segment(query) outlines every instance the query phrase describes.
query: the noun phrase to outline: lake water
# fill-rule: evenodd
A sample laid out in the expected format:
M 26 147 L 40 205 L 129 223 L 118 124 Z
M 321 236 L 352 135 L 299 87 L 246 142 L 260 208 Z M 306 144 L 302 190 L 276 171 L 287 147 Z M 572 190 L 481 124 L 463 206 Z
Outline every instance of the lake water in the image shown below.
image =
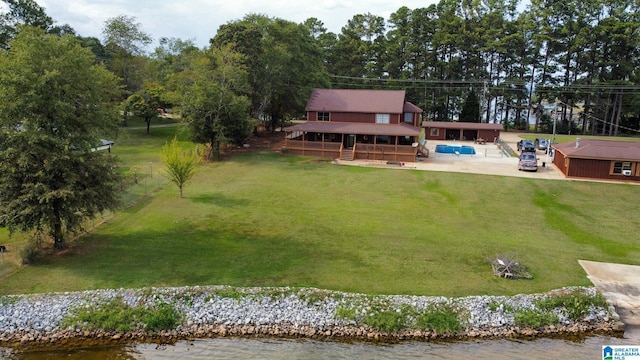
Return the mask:
M 448 343 L 416 342 L 404 342 L 397 344 L 374 344 L 361 342 L 349 343 L 304 340 L 272 339 L 220 338 L 182 341 L 172 345 L 137 344 L 115 347 L 97 348 L 69 351 L 56 351 L 13 354 L 0 352 L 0 357 L 18 360 L 70 359 L 68 360 L 139 359 L 151 360 L 158 359 L 184 359 L 188 360 L 213 359 L 404 359 L 440 358 L 445 359 L 510 359 L 578 359 L 582 360 L 602 359 L 601 350 L 603 345 L 640 345 L 640 328 L 628 328 L 623 339 L 604 336 L 592 336 L 579 341 L 573 341 L 557 339 L 517 340 L 489 340 Z

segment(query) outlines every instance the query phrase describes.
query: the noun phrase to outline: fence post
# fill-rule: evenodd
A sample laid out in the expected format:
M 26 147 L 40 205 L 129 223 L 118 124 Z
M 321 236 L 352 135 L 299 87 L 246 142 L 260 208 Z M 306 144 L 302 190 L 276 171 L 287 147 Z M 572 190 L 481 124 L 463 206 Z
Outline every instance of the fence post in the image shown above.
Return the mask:
M 3 267 L 3 276 L 6 276 L 7 274 L 7 267 L 4 257 L 4 251 L 0 252 L 0 253 L 2 257 Z

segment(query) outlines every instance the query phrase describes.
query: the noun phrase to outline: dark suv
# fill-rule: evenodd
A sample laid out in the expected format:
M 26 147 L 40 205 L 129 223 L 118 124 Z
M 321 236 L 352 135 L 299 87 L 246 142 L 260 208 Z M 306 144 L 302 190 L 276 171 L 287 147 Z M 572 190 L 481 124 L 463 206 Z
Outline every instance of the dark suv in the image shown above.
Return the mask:
M 532 141 L 528 140 L 520 140 L 517 144 L 517 151 L 528 152 L 534 152 L 535 154 L 536 149 L 534 144 Z
M 546 152 L 548 150 L 550 142 L 549 139 L 545 138 L 536 138 L 534 142 L 535 147 L 539 150 L 542 150 Z
M 536 153 L 534 152 L 523 151 L 520 155 L 518 165 L 518 170 L 520 170 L 537 171 L 538 169 Z

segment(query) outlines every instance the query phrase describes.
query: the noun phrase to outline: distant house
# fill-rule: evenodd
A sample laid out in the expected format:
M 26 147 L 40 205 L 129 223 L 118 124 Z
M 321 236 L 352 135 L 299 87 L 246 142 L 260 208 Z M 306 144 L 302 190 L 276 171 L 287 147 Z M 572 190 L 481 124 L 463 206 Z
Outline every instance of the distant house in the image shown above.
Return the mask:
M 640 181 L 640 142 L 634 142 L 582 139 L 574 142 L 553 145 L 553 162 L 564 175 L 569 177 L 621 181 Z
M 101 139 L 100 142 L 100 144 L 93 148 L 92 147 L 92 151 L 99 151 L 106 150 L 109 152 L 114 144 L 116 144 L 114 142 L 109 140 Z
M 314 89 L 306 106 L 307 122 L 285 128 L 286 133 L 285 148 L 291 154 L 316 156 L 347 160 L 362 159 L 404 161 L 415 161 L 418 150 L 418 140 L 421 131 L 420 124 L 422 109 L 406 101 L 404 90 L 364 90 L 342 89 Z
M 484 140 L 492 142 L 500 137 L 500 132 L 504 126 L 500 124 L 482 123 L 460 122 L 425 121 L 424 121 L 421 126 L 425 129 L 426 140 L 474 140 L 482 138 Z

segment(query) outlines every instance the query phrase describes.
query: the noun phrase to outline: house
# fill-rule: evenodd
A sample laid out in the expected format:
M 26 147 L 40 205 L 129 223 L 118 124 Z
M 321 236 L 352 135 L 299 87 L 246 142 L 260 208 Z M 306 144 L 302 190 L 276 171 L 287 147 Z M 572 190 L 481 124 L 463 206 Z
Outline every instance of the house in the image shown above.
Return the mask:
M 483 139 L 487 141 L 493 142 L 500 137 L 500 132 L 503 128 L 502 124 L 483 123 L 461 122 L 423 121 L 422 126 L 425 130 L 426 140 L 470 140 Z
M 92 148 L 92 151 L 99 151 L 106 150 L 110 153 L 111 148 L 112 148 L 115 143 L 113 141 L 102 139 L 100 139 L 100 144 Z
M 420 124 L 422 109 L 406 101 L 404 90 L 318 89 L 314 89 L 306 106 L 307 122 L 285 128 L 286 136 L 284 147 L 288 153 L 323 157 L 346 160 L 363 159 L 414 162 L 419 149 L 418 140 L 421 131 Z
M 640 181 L 640 142 L 634 142 L 604 140 L 578 139 L 573 142 L 553 145 L 553 162 L 566 177 L 621 181 Z

